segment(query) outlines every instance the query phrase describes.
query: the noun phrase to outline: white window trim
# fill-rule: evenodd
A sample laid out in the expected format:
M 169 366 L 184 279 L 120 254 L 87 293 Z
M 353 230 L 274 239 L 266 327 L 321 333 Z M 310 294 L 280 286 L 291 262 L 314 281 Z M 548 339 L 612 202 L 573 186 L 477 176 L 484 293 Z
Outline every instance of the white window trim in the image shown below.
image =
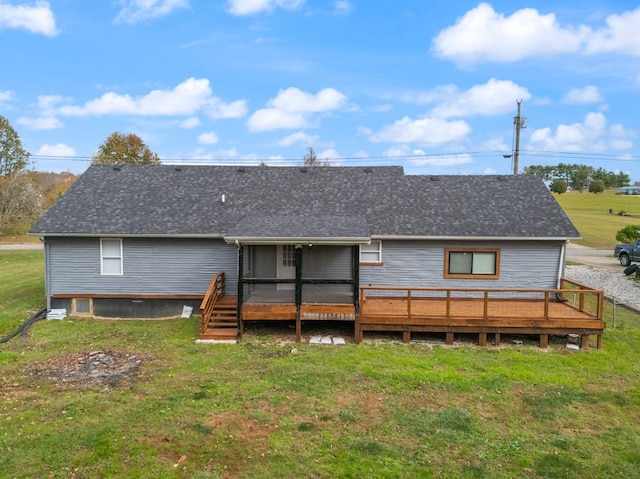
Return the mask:
M 378 265 L 382 264 L 382 240 L 373 240 L 367 245 L 361 245 L 359 253 L 360 255 L 359 262 L 362 264 L 371 264 Z M 362 259 L 363 247 L 372 247 L 374 246 L 377 245 L 377 254 L 378 258 L 374 261 L 366 261 Z M 374 253 L 376 252 L 372 249 L 365 251 L 367 253 Z
M 101 275 L 118 276 L 123 276 L 123 246 L 121 238 L 100 238 L 100 257 Z M 103 245 L 104 241 L 119 241 L 119 256 L 105 256 Z M 104 259 L 120 259 L 120 264 L 119 273 L 106 273 L 104 269 Z

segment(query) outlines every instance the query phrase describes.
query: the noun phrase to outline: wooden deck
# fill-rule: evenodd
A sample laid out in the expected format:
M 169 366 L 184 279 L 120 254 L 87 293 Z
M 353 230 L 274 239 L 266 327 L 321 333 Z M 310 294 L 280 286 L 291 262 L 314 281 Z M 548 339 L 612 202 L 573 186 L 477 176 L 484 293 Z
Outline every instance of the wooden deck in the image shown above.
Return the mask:
M 563 288 L 558 290 L 486 290 L 466 289 L 362 287 L 360 303 L 361 312 L 356 321 L 355 334 L 356 342 L 361 342 L 365 331 L 384 331 L 403 332 L 403 341 L 410 342 L 412 333 L 419 332 L 446 333 L 446 343 L 452 344 L 455 333 L 473 333 L 479 335 L 479 344 L 486 345 L 487 334 L 494 334 L 496 344 L 500 344 L 500 334 L 540 335 L 540 347 L 547 347 L 549 335 L 580 334 L 582 348 L 588 347 L 590 335 L 597 335 L 597 347 L 601 348 L 601 337 L 606 325 L 602 319 L 603 293 L 563 279 Z
M 384 287 L 360 287 L 360 314 L 356 313 L 356 305 L 340 303 L 301 303 L 299 315 L 295 303 L 245 302 L 241 309 L 242 320 L 237 321 L 237 297 L 223 294 L 223 274 L 210 289 L 212 301 L 204 301 L 201 309 L 203 317 L 200 337 L 204 339 L 234 339 L 241 335 L 244 321 L 296 321 L 296 340 L 301 341 L 302 321 L 354 321 L 354 336 L 357 343 L 361 342 L 366 331 L 401 332 L 405 342 L 410 342 L 412 333 L 444 333 L 447 344 L 452 344 L 456 333 L 478 334 L 478 344 L 487 345 L 487 335 L 492 334 L 495 344 L 500 345 L 500 334 L 539 335 L 541 347 L 547 347 L 549 335 L 575 334 L 581 336 L 581 348 L 588 348 L 590 335 L 597 335 L 597 347 L 601 348 L 601 340 L 605 325 L 603 319 L 603 292 L 563 279 L 560 290 L 500 290 Z

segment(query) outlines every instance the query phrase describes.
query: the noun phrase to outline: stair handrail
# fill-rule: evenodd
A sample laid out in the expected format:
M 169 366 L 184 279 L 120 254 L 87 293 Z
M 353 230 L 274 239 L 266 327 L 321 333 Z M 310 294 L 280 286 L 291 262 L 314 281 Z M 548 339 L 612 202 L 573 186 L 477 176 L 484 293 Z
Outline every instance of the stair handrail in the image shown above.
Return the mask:
M 224 272 L 220 272 L 214 275 L 207 291 L 200 305 L 201 319 L 201 332 L 205 331 L 214 311 L 217 301 L 224 296 L 225 286 L 225 281 Z

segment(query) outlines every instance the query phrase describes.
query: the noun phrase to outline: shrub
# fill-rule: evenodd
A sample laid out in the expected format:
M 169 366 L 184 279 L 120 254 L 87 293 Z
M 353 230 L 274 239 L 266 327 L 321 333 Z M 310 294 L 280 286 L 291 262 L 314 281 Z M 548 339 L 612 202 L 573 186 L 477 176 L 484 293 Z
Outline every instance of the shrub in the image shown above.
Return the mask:
M 561 194 L 566 192 L 567 190 L 568 185 L 566 180 L 558 179 L 554 179 L 551 184 L 550 186 L 550 190 L 555 193 Z
M 601 193 L 605 191 L 605 184 L 603 180 L 594 180 L 590 182 L 589 187 L 589 192 L 596 193 Z
M 616 234 L 616 240 L 622 243 L 635 243 L 639 235 L 638 231 L 640 231 L 640 225 L 628 225 L 620 229 Z

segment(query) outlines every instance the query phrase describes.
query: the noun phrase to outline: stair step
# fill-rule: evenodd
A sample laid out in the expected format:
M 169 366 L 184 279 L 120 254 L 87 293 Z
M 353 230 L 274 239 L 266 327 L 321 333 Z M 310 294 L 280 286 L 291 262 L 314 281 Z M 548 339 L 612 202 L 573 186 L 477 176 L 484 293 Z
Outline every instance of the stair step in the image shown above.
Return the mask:
M 228 340 L 238 338 L 238 332 L 237 328 L 207 328 L 204 333 L 199 334 L 200 339 Z
M 207 329 L 216 328 L 237 328 L 238 327 L 237 322 L 230 322 L 214 321 L 210 321 L 207 326 Z

